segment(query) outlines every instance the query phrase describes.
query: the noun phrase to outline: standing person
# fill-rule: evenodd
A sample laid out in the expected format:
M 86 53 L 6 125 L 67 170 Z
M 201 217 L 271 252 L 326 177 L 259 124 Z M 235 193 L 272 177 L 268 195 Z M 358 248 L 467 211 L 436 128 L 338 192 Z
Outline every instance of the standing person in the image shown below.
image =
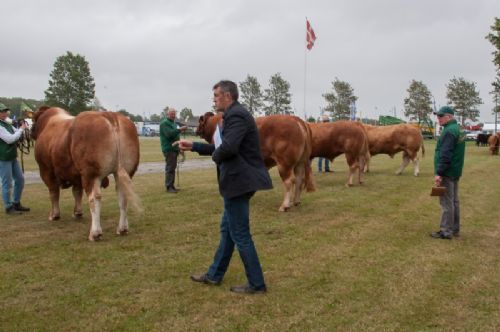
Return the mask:
M 318 158 L 318 172 L 322 172 L 322 164 L 324 160 L 325 168 L 325 172 L 331 172 L 330 167 L 330 163 L 328 159 L 327 158 L 319 157 Z M 322 115 L 321 118 L 321 122 L 330 122 L 329 117 L 326 115 Z
M 440 226 L 440 230 L 431 234 L 432 238 L 445 239 L 450 239 L 454 236 L 458 237 L 460 233 L 460 210 L 458 192 L 458 184 L 463 170 L 465 150 L 465 135 L 454 118 L 454 109 L 449 106 L 443 106 L 436 114 L 438 118 L 439 125 L 444 126 L 436 146 L 434 162 L 435 174 L 435 182 L 436 186 L 445 186 L 445 194 L 439 198 L 442 211 Z
M 9 123 L 6 120 L 9 114 L 10 109 L 0 102 L 0 177 L 2 184 L 2 197 L 6 214 L 18 214 L 29 211 L 30 209 L 21 205 L 20 201 L 24 185 L 24 177 L 17 159 L 17 148 L 16 143 L 21 137 L 23 130 L 27 128 L 27 125 L 24 121 L 17 130 Z M 11 194 L 12 182 L 14 182 L 14 187 L 12 199 Z
M 176 115 L 176 110 L 170 107 L 165 110 L 166 114 L 166 118 L 161 121 L 160 126 L 160 136 L 161 148 L 166 161 L 165 172 L 165 188 L 167 193 L 176 193 L 180 190 L 174 187 L 175 179 L 175 172 L 177 165 L 177 160 L 179 152 L 179 147 L 171 145 L 180 139 L 180 132 L 186 132 L 187 126 L 185 126 L 178 128 L 175 123 Z
M 220 225 L 220 242 L 215 254 L 213 262 L 206 273 L 198 275 L 190 275 L 193 281 L 207 284 L 220 285 L 229 265 L 235 245 L 245 268 L 248 284 L 230 287 L 231 292 L 248 294 L 263 293 L 267 291 L 260 262 L 251 236 L 249 222 L 249 201 L 257 190 L 272 189 L 272 183 L 268 172 L 261 156 L 258 131 L 254 118 L 238 101 L 238 90 L 235 82 L 222 80 L 213 87 L 215 105 L 218 111 L 223 111 L 223 121 L 215 135 L 214 140 L 215 144 L 206 144 L 181 140 L 179 144 L 181 150 L 191 150 L 203 155 L 212 155 L 212 159 L 217 165 L 219 190 L 224 202 L 224 210 Z

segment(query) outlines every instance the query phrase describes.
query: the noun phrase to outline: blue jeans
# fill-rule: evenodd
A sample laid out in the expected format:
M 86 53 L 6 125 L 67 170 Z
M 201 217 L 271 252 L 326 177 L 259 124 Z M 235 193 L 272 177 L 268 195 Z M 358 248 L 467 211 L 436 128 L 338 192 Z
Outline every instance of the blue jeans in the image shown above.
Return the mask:
M 325 165 L 325 170 L 326 172 L 330 171 L 329 164 L 329 160 L 325 158 L 321 157 L 319 157 L 318 160 L 318 171 L 321 172 L 322 170 L 322 163 L 324 159 Z
M 6 209 L 10 207 L 13 203 L 19 203 L 24 186 L 24 176 L 22 172 L 21 168 L 17 159 L 9 161 L 0 161 L 0 176 L 2 184 L 2 197 L 4 205 Z M 12 182 L 14 182 L 13 200 L 12 201 L 10 193 L 12 186 Z
M 249 223 L 249 201 L 254 193 L 250 193 L 230 199 L 224 198 L 224 212 L 221 220 L 220 229 L 220 241 L 219 246 L 214 256 L 214 260 L 207 273 L 208 277 L 212 280 L 217 281 L 221 281 L 229 265 L 235 246 L 236 245 L 241 259 L 244 265 L 247 278 L 250 287 L 257 290 L 265 287 L 264 279 L 261 266 L 259 260 L 250 232 Z

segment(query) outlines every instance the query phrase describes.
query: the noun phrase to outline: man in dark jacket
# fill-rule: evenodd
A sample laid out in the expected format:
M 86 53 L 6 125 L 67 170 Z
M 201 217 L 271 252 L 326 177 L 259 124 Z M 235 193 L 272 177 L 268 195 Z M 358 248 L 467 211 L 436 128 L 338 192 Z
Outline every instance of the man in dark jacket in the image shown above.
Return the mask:
M 191 150 L 203 155 L 212 155 L 212 159 L 217 165 L 219 188 L 220 193 L 224 201 L 224 210 L 220 226 L 220 242 L 212 264 L 205 274 L 191 276 L 192 281 L 216 285 L 220 284 L 229 265 L 235 244 L 245 268 L 248 284 L 240 286 L 232 286 L 230 290 L 237 293 L 244 293 L 248 294 L 263 293 L 267 291 L 260 262 L 250 233 L 249 222 L 249 201 L 257 190 L 272 189 L 272 183 L 268 172 L 265 166 L 261 155 L 258 132 L 254 118 L 238 101 L 238 92 L 237 85 L 230 81 L 221 81 L 213 87 L 215 105 L 218 111 L 224 112 L 223 123 L 219 124 L 214 136 L 214 144 L 206 144 L 182 140 L 178 143 L 181 150 Z
M 436 146 L 434 162 L 435 174 L 435 182 L 436 186 L 445 186 L 445 194 L 440 197 L 440 204 L 442 209 L 442 213 L 439 231 L 431 233 L 432 238 L 445 239 L 450 239 L 454 236 L 458 237 L 460 230 L 460 210 L 458 192 L 458 183 L 462 173 L 464 163 L 465 147 L 465 135 L 454 118 L 454 109 L 449 106 L 443 106 L 436 114 L 438 118 L 439 125 L 444 126 Z

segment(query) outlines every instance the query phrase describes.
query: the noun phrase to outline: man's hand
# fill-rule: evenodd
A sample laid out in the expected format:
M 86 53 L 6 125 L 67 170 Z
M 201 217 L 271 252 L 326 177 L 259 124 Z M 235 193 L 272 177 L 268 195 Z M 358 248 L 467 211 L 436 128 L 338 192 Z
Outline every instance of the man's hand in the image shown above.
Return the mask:
M 437 186 L 441 186 L 442 178 L 441 176 L 437 175 L 436 175 L 434 179 L 435 185 Z
M 193 142 L 186 140 L 180 140 L 173 143 L 172 146 L 176 146 L 178 145 L 180 150 L 183 151 L 190 151 L 192 150 Z
M 28 126 L 27 122 L 23 120 L 21 123 L 20 129 L 24 130 L 24 128 L 25 130 Z
M 189 128 L 187 126 L 183 126 L 178 129 L 182 132 L 184 132 Z

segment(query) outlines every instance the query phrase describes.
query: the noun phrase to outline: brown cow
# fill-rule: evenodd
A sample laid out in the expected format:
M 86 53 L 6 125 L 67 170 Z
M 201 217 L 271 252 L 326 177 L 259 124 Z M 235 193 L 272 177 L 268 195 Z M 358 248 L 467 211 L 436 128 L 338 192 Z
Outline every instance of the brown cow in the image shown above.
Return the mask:
M 488 139 L 489 150 L 491 155 L 498 155 L 499 151 L 500 139 L 500 132 L 498 132 L 495 134 L 490 136 Z
M 132 188 L 131 178 L 137 169 L 139 161 L 139 143 L 135 126 L 129 119 L 118 113 L 89 111 L 80 113 L 76 118 L 61 108 L 53 108 L 43 107 L 35 113 L 32 131 L 32 137 L 36 140 L 35 153 L 35 158 L 39 166 L 41 177 L 48 188 L 52 205 L 49 214 L 49 220 L 56 220 L 60 218 L 59 200 L 60 188 L 66 188 L 71 187 L 75 201 L 74 212 L 74 217 L 82 217 L 82 211 L 81 201 L 84 189 L 88 197 L 92 221 L 89 236 L 90 241 L 99 240 L 102 235 L 102 231 L 100 223 L 101 199 L 101 185 L 106 188 L 109 183 L 107 176 L 113 174 L 115 179 L 120 208 L 120 216 L 117 234 L 128 234 L 127 204 L 131 203 L 137 207 L 138 199 Z
M 269 169 L 277 165 L 279 173 L 285 188 L 283 201 L 278 211 L 287 211 L 290 207 L 292 202 L 295 205 L 300 204 L 300 197 L 303 186 L 308 191 L 314 191 L 315 187 L 311 167 L 309 163 L 309 156 L 311 152 L 311 132 L 307 125 L 299 118 L 294 116 L 276 115 L 256 118 L 256 122 L 259 132 L 261 152 L 263 158 L 266 166 Z M 207 112 L 205 115 L 200 117 L 196 134 L 200 136 L 211 144 L 216 125 L 222 118 L 222 112 L 215 115 L 211 112 Z
M 401 174 L 411 160 L 414 166 L 414 176 L 419 176 L 419 163 L 418 152 L 421 148 L 423 158 L 425 154 L 425 150 L 422 135 L 420 129 L 412 125 L 406 124 L 396 124 L 398 125 L 380 126 L 365 125 L 368 136 L 371 156 L 379 154 L 388 154 L 392 159 L 396 153 L 403 151 L 403 160 L 401 166 L 396 172 L 397 176 Z M 364 171 L 369 171 L 368 162 Z
M 361 185 L 363 182 L 363 171 L 365 163 L 367 163 L 369 158 L 368 141 L 366 133 L 362 125 L 357 122 L 345 121 L 335 121 L 337 122 L 308 123 L 312 132 L 312 149 L 311 158 L 316 157 L 323 157 L 332 160 L 341 154 L 345 154 L 346 160 L 349 166 L 349 171 L 348 180 L 345 186 L 352 186 L 355 172 L 358 171 L 358 180 Z

